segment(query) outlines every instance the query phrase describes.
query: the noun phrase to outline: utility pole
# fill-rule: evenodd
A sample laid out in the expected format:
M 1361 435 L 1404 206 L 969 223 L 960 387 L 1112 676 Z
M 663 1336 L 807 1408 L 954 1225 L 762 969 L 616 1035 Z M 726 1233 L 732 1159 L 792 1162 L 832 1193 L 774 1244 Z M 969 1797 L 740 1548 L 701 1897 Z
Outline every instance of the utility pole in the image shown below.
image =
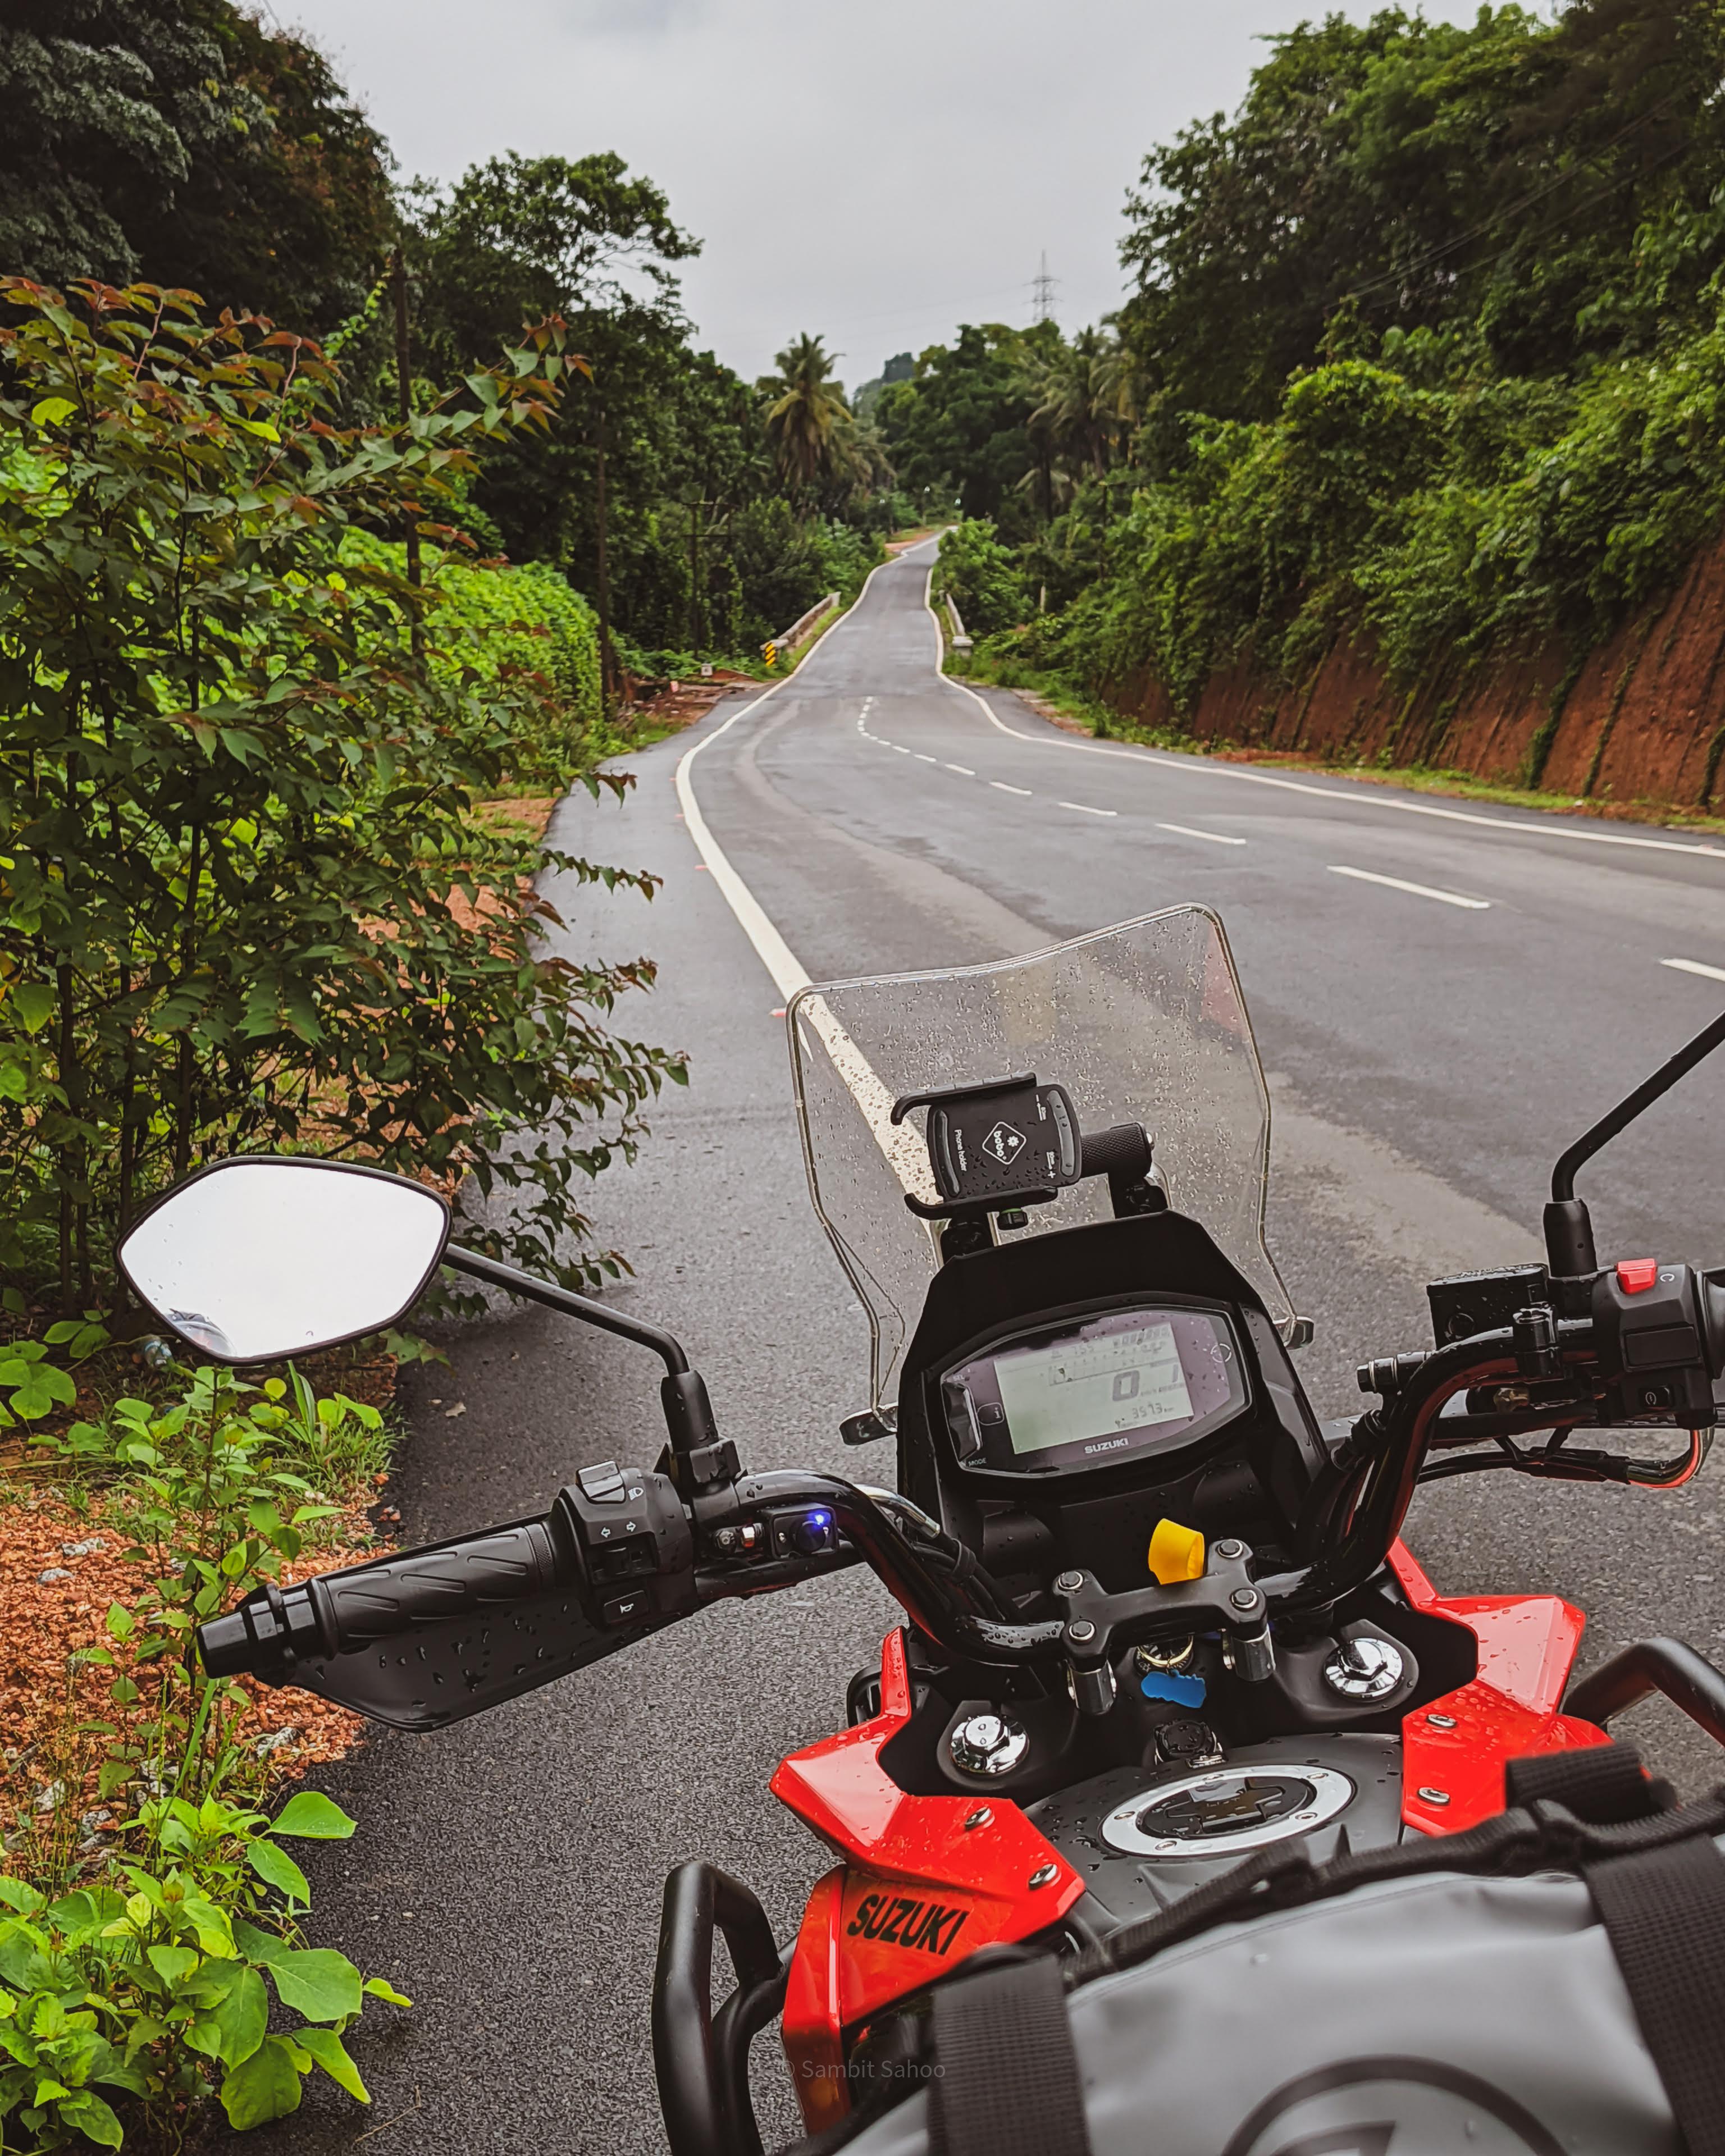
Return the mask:
M 1053 295 L 1059 280 L 1049 273 L 1046 253 L 1045 249 L 1041 254 L 1039 274 L 1032 281 L 1034 306 L 1034 320 L 1038 325 L 1051 321 L 1053 314 Z
M 697 498 L 690 506 L 690 571 L 689 634 L 691 654 L 698 660 L 701 657 L 702 614 L 700 595 L 700 551 L 701 522 L 706 505 L 703 498 Z
M 614 657 L 612 649 L 607 540 L 606 451 L 603 408 L 600 405 L 597 410 L 596 531 L 596 564 L 603 716 L 609 716 L 616 673 Z
M 403 249 L 398 244 L 393 252 L 392 266 L 399 419 L 405 444 L 412 414 L 408 279 Z M 410 507 L 406 517 L 405 543 L 407 581 L 417 592 L 423 581 L 417 507 Z M 424 658 L 424 629 L 418 608 L 413 613 L 410 629 L 410 649 L 416 661 Z

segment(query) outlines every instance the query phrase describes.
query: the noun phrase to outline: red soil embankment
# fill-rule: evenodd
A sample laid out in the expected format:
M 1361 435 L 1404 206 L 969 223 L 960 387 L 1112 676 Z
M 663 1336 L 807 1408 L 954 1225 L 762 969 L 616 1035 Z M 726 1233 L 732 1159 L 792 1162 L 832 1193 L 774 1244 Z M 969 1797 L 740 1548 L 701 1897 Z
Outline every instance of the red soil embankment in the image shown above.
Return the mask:
M 1291 685 L 1243 663 L 1212 676 L 1188 726 L 1194 737 L 1333 760 L 1444 767 L 1502 784 L 1528 786 L 1599 803 L 1660 803 L 1693 811 L 1717 807 L 1725 788 L 1725 536 L 1698 553 L 1675 591 L 1589 654 L 1579 666 L 1555 644 L 1466 673 L 1445 669 L 1411 691 L 1390 684 L 1368 641 L 1338 639 L 1304 681 Z M 1177 722 L 1161 685 L 1144 679 L 1122 682 L 1111 697 L 1125 716 L 1150 726 Z

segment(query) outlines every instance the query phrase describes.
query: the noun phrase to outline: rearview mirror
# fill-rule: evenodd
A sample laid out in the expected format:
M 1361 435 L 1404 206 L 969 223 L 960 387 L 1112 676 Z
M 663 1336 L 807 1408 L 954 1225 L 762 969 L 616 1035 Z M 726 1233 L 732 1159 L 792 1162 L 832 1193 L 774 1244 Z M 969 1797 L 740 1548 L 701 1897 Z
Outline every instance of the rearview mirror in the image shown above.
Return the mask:
M 440 1196 L 415 1182 L 348 1163 L 271 1156 L 240 1156 L 218 1163 L 177 1187 L 129 1229 L 117 1253 L 121 1270 L 140 1300 L 161 1321 L 198 1350 L 223 1362 L 241 1363 L 301 1354 L 380 1331 L 403 1316 L 423 1292 L 442 1255 L 449 1229 L 449 1209 Z

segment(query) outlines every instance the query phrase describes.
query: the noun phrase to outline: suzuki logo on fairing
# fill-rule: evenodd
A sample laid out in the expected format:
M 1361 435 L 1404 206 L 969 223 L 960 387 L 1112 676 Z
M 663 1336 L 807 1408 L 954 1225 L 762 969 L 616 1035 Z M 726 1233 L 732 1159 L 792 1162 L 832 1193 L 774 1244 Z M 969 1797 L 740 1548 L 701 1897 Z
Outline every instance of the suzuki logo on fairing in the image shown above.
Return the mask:
M 944 1958 L 968 1918 L 968 1910 L 951 1908 L 914 1898 L 870 1894 L 865 1896 L 848 1928 L 848 1933 L 906 1948 L 916 1948 Z
M 1024 1135 L 1014 1127 L 1002 1121 L 997 1122 L 982 1142 L 982 1149 L 1003 1166 L 1009 1166 L 1029 1143 Z

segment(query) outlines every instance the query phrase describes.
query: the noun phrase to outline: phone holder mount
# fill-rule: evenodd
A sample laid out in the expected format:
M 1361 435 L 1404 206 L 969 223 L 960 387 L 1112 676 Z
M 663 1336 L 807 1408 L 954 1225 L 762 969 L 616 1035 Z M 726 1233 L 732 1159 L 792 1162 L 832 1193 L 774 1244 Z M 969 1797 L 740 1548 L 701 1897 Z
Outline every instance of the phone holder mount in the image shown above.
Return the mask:
M 1084 1143 L 1071 1099 L 1059 1084 L 1040 1085 L 1034 1071 L 970 1086 L 959 1086 L 905 1095 L 894 1102 L 890 1121 L 898 1126 L 916 1106 L 927 1107 L 926 1142 L 939 1202 L 931 1204 L 906 1193 L 906 1206 L 923 1220 L 968 1221 L 1051 1201 L 1084 1173 Z

